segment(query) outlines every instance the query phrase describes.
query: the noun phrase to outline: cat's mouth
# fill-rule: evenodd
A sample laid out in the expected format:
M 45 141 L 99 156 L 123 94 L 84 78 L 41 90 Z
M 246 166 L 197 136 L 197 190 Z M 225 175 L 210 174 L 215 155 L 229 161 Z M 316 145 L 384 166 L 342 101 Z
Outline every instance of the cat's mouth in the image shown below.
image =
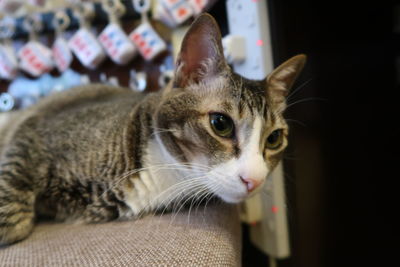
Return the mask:
M 257 185 L 249 184 L 249 182 L 245 182 L 241 179 L 240 178 L 240 183 L 236 184 L 234 187 L 230 184 L 225 187 L 222 187 L 214 193 L 224 201 L 228 203 L 239 203 L 244 201 L 248 198 L 253 196 L 259 192 L 263 186 L 264 182 L 264 181 L 259 182 Z

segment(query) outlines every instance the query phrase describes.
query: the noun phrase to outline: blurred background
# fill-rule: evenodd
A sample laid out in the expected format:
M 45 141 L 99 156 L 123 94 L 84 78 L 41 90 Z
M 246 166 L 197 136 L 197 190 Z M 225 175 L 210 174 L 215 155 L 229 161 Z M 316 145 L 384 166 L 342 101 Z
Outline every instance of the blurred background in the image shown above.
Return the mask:
M 284 159 L 284 184 L 287 212 L 289 256 L 270 262 L 264 250 L 251 241 L 252 224 L 243 223 L 243 266 L 266 266 L 271 265 L 297 267 L 364 266 L 394 266 L 398 260 L 396 252 L 400 249 L 397 213 L 399 209 L 398 189 L 400 154 L 399 99 L 396 94 L 400 89 L 400 4 L 389 1 L 290 1 L 268 0 L 208 1 L 200 8 L 209 12 L 218 20 L 224 37 L 234 32 L 232 21 L 252 23 L 254 14 L 243 12 L 232 17 L 229 8 L 239 3 L 244 10 L 254 3 L 265 8 L 256 14 L 265 14 L 265 21 L 255 16 L 254 21 L 266 39 L 257 39 L 257 46 L 267 47 L 266 66 L 276 66 L 293 56 L 304 52 L 308 57 L 308 62 L 293 91 L 286 114 L 291 128 L 290 143 Z M 95 62 L 90 66 L 75 56 L 67 69 L 74 72 L 77 84 L 97 81 L 128 86 L 135 90 L 155 91 L 171 78 L 175 50 L 184 30 L 196 14 L 183 19 L 153 6 L 149 11 L 152 29 L 166 45 L 149 60 L 141 50 L 136 57 L 124 65 L 119 64 L 108 57 L 101 63 Z M 11 45 L 15 53 L 35 38 L 30 27 L 24 22 L 28 14 L 40 14 L 36 39 L 50 49 L 57 36 L 54 31 L 53 16 L 56 12 L 67 8 L 71 23 L 63 31 L 66 39 L 72 38 L 78 27 L 79 20 L 73 16 L 72 10 L 86 14 L 85 8 L 76 8 L 82 1 L 4 1 L 0 2 L 2 17 L 1 46 Z M 39 74 L 28 67 L 15 73 L 3 71 L 0 88 L 3 93 L 0 105 L 3 111 L 26 107 L 53 91 L 42 84 L 49 84 L 49 77 L 43 78 L 48 72 L 57 90 L 65 90 L 71 85 L 60 78 L 67 71 L 55 68 L 43 70 Z M 131 1 L 121 1 L 128 9 L 120 19 L 123 31 L 128 34 L 142 23 L 143 15 L 134 8 Z M 110 19 L 106 11 L 96 6 L 89 23 L 98 35 L 108 24 Z M 238 66 L 253 55 L 248 54 L 241 58 L 239 50 L 238 60 L 230 58 L 232 64 Z M 6 63 L 8 52 L 0 52 L 1 62 Z M 232 54 L 237 52 L 238 40 L 234 39 Z M 35 25 L 36 16 L 29 16 L 31 25 Z M 12 24 L 11 35 L 4 34 Z M 26 91 L 27 85 L 35 90 Z

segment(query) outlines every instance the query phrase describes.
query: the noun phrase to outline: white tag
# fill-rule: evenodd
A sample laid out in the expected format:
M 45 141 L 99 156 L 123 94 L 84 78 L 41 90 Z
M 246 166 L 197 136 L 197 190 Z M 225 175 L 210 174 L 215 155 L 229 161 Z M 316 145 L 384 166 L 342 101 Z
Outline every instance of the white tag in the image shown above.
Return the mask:
M 134 43 L 143 57 L 147 60 L 151 60 L 155 57 L 162 52 L 166 50 L 166 43 L 162 40 L 149 23 L 142 23 L 131 33 L 129 37 Z
M 30 4 L 36 6 L 44 6 L 46 2 L 46 0 L 29 0 Z
M 208 0 L 189 0 L 189 4 L 190 4 L 193 10 L 196 15 L 200 14 L 208 3 Z
M 167 10 L 173 18 L 174 19 L 176 23 L 181 24 L 193 15 L 193 11 L 191 5 L 185 0 L 162 0 L 162 3 Z
M 5 44 L 0 44 L 0 77 L 4 79 L 10 80 L 16 77 L 16 76 L 18 72 L 18 63 L 13 49 L 11 45 Z
M 118 24 L 113 23 L 108 25 L 101 33 L 98 38 L 100 42 L 106 51 L 109 56 L 115 63 L 123 65 L 128 63 L 137 53 L 137 51 L 135 47 L 128 37 L 121 28 Z
M 69 47 L 67 42 L 64 38 L 60 37 L 58 37 L 54 43 L 52 48 L 53 58 L 56 66 L 60 72 L 63 72 L 70 67 L 71 64 L 73 59 L 72 54 Z
M 19 9 L 24 3 L 24 1 L 22 0 L 0 0 L 0 11 L 2 11 L 5 13 L 12 13 Z
M 45 73 L 50 71 L 54 66 L 52 59 L 52 54 L 51 50 L 42 44 L 36 41 L 30 41 L 18 51 L 18 57 L 20 60 L 20 68 L 27 72 L 33 76 L 37 77 Z
M 74 53 L 82 64 L 90 69 L 94 69 L 102 63 L 106 57 L 106 55 L 100 44 L 95 37 L 89 30 L 85 28 L 81 28 L 75 33 L 69 41 L 68 44 L 73 53 Z

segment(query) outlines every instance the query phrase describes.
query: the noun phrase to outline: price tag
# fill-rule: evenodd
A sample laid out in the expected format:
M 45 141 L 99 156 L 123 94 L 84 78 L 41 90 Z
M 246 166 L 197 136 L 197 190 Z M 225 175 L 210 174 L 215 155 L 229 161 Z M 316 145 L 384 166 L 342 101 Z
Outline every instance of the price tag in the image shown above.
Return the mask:
M 143 23 L 137 27 L 129 36 L 139 50 L 140 54 L 147 60 L 151 60 L 157 56 L 157 55 L 166 50 L 166 43 L 162 40 L 149 23 Z
M 193 11 L 191 5 L 185 0 L 162 0 L 162 3 L 176 23 L 181 24 L 193 15 Z
M 94 35 L 86 28 L 81 28 L 75 33 L 69 41 L 68 44 L 73 53 L 74 53 L 82 64 L 90 69 L 94 69 L 102 63 L 106 57 L 106 54 Z
M 73 59 L 72 54 L 69 47 L 67 42 L 64 38 L 60 37 L 58 37 L 54 43 L 52 49 L 53 57 L 55 64 L 57 68 L 60 72 L 63 72 L 70 67 L 71 64 Z
M 18 72 L 18 63 L 13 49 L 11 45 L 5 44 L 0 44 L 0 77 L 4 79 L 10 80 L 16 77 L 16 76 Z
M 13 13 L 21 7 L 24 3 L 24 1 L 22 0 L 0 0 L 0 11 L 1 11 L 5 13 Z
M 29 0 L 29 3 L 34 6 L 44 6 L 46 4 L 46 0 Z
M 51 50 L 42 44 L 36 41 L 30 41 L 18 51 L 18 57 L 20 60 L 20 68 L 27 72 L 33 76 L 37 77 L 45 73 L 50 71 L 54 66 L 52 59 L 52 54 Z
M 190 4 L 193 10 L 196 15 L 200 14 L 208 3 L 208 0 L 189 0 L 189 4 Z
M 108 55 L 115 63 L 123 65 L 127 64 L 137 53 L 137 51 L 135 47 L 128 37 L 118 24 L 112 23 L 107 26 L 101 33 L 98 38 Z

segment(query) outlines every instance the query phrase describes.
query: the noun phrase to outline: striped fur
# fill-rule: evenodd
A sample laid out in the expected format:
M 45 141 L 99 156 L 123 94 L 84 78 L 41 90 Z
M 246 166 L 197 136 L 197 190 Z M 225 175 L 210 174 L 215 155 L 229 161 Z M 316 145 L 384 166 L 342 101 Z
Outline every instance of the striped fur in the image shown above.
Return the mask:
M 284 96 L 304 64 L 304 56 L 299 56 L 286 62 L 265 81 L 251 81 L 232 73 L 221 55 L 220 35 L 214 20 L 208 15 L 203 15 L 197 20 L 184 41 L 182 51 L 200 44 L 213 49 L 199 54 L 200 63 L 189 63 L 185 53 L 181 54 L 174 82 L 162 91 L 149 94 L 135 93 L 127 89 L 97 85 L 81 87 L 50 96 L 29 109 L 0 117 L 0 245 L 9 244 L 23 239 L 29 235 L 37 218 L 44 217 L 60 221 L 79 223 L 97 223 L 117 219 L 134 219 L 148 212 L 183 204 L 189 200 L 199 200 L 215 195 L 228 202 L 238 202 L 251 195 L 240 177 L 250 177 L 263 182 L 270 171 L 276 166 L 286 145 L 287 126 L 282 116 L 284 105 Z M 235 137 L 230 139 L 222 138 L 215 134 L 210 125 L 210 112 L 219 112 L 231 117 L 235 125 Z M 274 129 L 282 129 L 285 136 L 282 146 L 276 150 L 267 149 L 265 140 Z M 194 35 L 203 42 L 189 41 Z M 182 78 L 188 73 L 190 78 Z

